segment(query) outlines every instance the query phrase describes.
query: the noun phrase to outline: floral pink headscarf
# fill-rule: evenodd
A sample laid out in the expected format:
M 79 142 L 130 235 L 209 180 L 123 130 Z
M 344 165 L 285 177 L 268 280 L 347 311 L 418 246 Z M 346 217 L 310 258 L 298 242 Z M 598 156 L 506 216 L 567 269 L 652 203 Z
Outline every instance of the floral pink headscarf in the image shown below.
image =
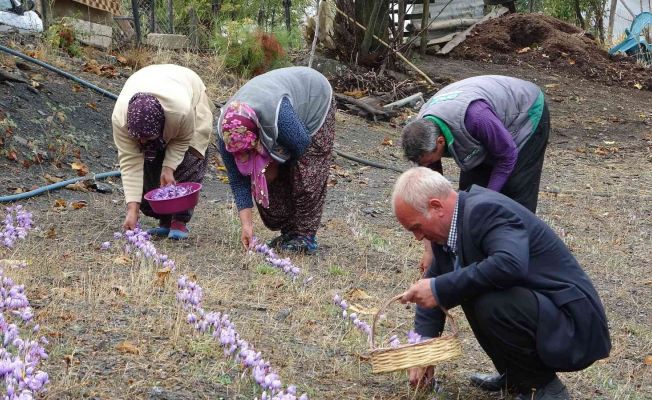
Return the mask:
M 251 176 L 253 197 L 260 204 L 265 208 L 269 208 L 269 199 L 265 171 L 272 159 L 269 153 L 260 142 L 258 135 L 260 131 L 258 119 L 254 110 L 245 103 L 234 101 L 226 108 L 221 127 L 226 150 L 233 154 L 237 166 L 240 173 L 247 176 Z

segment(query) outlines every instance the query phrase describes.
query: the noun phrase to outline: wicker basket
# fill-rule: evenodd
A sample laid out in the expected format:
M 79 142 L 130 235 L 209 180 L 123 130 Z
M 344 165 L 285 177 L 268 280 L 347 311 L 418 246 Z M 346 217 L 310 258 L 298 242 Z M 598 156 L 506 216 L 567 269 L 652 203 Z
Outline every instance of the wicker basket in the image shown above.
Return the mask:
M 373 373 L 382 373 L 408 369 L 414 367 L 421 367 L 433 365 L 456 357 L 461 355 L 461 346 L 458 337 L 458 330 L 457 325 L 453 317 L 445 309 L 441 308 L 450 322 L 451 328 L 451 333 L 443 334 L 439 337 L 434 338 L 414 344 L 401 345 L 395 348 L 376 348 L 374 344 L 374 336 L 379 315 L 392 303 L 400 299 L 403 295 L 397 295 L 381 307 L 374 317 L 369 339 L 370 351 L 370 360 Z

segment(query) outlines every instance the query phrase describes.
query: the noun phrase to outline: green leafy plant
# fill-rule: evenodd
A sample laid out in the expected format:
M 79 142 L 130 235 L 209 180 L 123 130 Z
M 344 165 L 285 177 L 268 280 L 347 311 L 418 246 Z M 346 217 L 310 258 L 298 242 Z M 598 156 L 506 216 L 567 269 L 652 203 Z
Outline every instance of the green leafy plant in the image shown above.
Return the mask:
M 48 41 L 52 47 L 62 49 L 68 53 L 72 57 L 81 57 L 82 52 L 75 35 L 73 27 L 66 23 L 60 22 L 61 23 L 52 24 L 48 29 L 46 37 L 47 37 Z

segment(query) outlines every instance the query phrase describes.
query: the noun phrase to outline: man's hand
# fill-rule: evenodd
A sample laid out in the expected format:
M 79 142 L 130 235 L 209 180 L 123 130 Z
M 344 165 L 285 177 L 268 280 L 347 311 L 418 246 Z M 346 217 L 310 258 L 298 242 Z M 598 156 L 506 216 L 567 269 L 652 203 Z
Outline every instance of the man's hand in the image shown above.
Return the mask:
M 426 367 L 420 367 L 410 368 L 408 371 L 409 381 L 411 386 L 415 388 L 429 388 L 432 382 L 434 375 L 434 366 L 428 366 Z
M 400 300 L 403 304 L 410 302 L 425 308 L 433 308 L 439 306 L 432 292 L 430 285 L 431 279 L 420 279 L 405 292 L 403 294 Z
M 172 168 L 164 166 L 162 169 L 160 177 L 160 185 L 161 187 L 169 185 L 173 185 L 177 183 L 174 177 L 174 171 Z
M 134 230 L 138 222 L 139 214 L 139 210 L 140 204 L 136 202 L 131 202 L 127 204 L 127 210 L 125 220 L 123 224 L 123 229 L 128 230 Z
M 422 276 L 430 267 L 432 263 L 434 257 L 432 253 L 433 252 L 429 252 L 425 251 L 424 252 L 418 266 Z

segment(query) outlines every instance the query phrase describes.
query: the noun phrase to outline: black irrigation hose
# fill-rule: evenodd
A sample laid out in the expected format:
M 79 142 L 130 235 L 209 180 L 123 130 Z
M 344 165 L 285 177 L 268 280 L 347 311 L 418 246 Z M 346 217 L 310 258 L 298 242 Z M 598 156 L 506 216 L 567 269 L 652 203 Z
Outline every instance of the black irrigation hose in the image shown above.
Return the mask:
M 405 170 L 395 167 L 378 163 L 371 161 L 359 158 L 355 156 L 336 150 L 333 150 L 336 154 L 344 158 L 363 164 L 377 168 L 382 169 L 387 169 L 395 171 L 401 173 L 405 171 Z
M 54 72 L 59 74 L 93 90 L 110 99 L 117 100 L 118 96 L 89 82 L 44 62 L 28 56 L 10 48 L 0 45 L 0 50 L 33 63 Z M 360 158 L 335 150 L 336 154 L 353 161 L 380 169 L 387 169 L 402 173 L 404 170 L 394 167 L 385 165 Z
M 72 80 L 97 92 L 110 99 L 117 100 L 118 96 L 91 83 L 81 79 L 67 72 L 57 68 L 51 65 L 34 58 L 28 56 L 10 48 L 0 45 L 0 50 L 33 63 Z

